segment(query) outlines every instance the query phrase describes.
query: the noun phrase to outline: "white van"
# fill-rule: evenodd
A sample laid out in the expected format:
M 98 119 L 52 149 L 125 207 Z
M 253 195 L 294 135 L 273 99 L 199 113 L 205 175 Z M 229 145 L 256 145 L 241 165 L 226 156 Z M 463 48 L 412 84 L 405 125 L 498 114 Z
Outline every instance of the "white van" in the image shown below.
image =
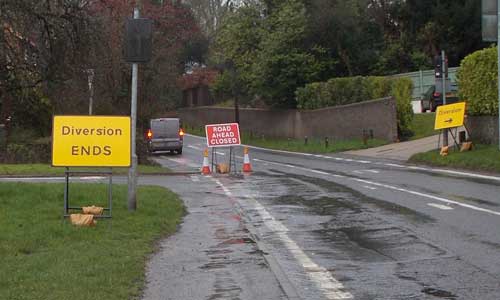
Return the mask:
M 146 134 L 148 150 L 151 153 L 158 151 L 169 151 L 173 153 L 182 154 L 183 143 L 183 139 L 184 133 L 181 127 L 179 118 L 159 118 L 150 120 L 149 128 Z

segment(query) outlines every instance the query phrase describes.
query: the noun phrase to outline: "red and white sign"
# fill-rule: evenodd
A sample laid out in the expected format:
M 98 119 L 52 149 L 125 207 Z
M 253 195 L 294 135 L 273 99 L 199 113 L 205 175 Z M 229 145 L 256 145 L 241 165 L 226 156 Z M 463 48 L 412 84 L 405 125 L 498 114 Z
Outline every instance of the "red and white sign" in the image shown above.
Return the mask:
M 213 124 L 205 126 L 206 131 L 207 143 L 208 147 L 223 147 L 240 145 L 241 143 L 240 136 L 239 127 L 238 123 L 230 123 L 226 124 Z

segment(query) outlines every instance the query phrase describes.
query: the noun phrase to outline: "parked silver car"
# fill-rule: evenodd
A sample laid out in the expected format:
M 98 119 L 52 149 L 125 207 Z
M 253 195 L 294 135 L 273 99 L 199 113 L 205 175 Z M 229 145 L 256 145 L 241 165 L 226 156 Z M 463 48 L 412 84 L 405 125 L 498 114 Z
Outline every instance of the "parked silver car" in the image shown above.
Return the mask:
M 149 128 L 146 134 L 148 150 L 151 153 L 158 151 L 169 151 L 173 153 L 174 151 L 178 154 L 182 154 L 183 144 L 183 139 L 184 133 L 181 127 L 179 118 L 159 118 L 150 120 L 149 124 Z

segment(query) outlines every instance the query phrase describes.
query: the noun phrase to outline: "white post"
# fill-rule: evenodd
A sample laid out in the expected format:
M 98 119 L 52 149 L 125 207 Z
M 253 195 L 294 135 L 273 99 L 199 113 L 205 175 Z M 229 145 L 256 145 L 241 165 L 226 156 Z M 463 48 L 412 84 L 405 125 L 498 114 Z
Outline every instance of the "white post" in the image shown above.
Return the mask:
M 135 211 L 137 206 L 136 201 L 137 179 L 137 166 L 138 160 L 136 152 L 136 132 L 137 110 L 137 93 L 138 71 L 138 63 L 132 63 L 132 73 L 131 106 L 131 166 L 129 170 L 128 177 L 128 211 Z M 139 19 L 139 10 L 137 6 L 134 10 L 134 19 Z

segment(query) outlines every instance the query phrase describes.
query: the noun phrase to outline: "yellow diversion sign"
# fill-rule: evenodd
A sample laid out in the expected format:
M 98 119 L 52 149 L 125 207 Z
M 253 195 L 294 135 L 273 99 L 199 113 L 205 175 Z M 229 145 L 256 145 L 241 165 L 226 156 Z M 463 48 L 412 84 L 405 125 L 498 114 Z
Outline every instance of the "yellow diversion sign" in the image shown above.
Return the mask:
M 435 126 L 435 130 L 449 128 L 459 127 L 463 125 L 464 121 L 465 110 L 466 104 L 464 101 L 459 103 L 451 104 L 448 105 L 438 106 L 436 111 Z
M 129 167 L 131 155 L 131 140 L 130 117 L 98 116 L 54 116 L 53 120 L 52 149 L 52 166 L 71 167 Z

